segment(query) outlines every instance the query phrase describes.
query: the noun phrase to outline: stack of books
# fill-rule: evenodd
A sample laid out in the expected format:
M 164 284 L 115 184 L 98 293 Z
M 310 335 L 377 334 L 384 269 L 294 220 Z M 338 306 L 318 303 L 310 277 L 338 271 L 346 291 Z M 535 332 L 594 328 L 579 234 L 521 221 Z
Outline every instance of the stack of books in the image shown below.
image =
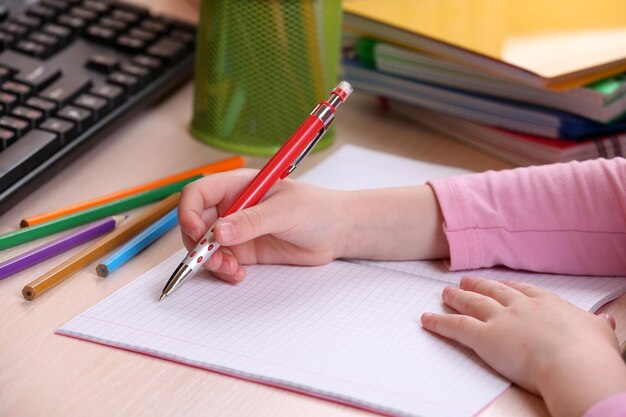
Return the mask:
M 605 157 L 622 156 L 622 149 L 626 149 L 626 50 L 626 2 L 615 0 L 585 0 L 574 7 L 567 1 L 522 0 L 443 2 L 435 0 L 379 2 L 368 0 L 352 0 L 344 3 L 344 27 L 350 54 L 344 61 L 345 76 L 357 90 L 389 98 L 392 108 L 421 123 L 492 153 L 515 164 L 526 165 Z

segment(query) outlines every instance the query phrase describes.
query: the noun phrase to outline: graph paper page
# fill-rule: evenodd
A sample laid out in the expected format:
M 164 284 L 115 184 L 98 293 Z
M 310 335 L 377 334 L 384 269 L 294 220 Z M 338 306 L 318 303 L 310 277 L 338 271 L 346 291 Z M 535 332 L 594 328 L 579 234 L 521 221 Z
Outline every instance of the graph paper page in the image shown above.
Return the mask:
M 274 385 L 278 385 L 391 414 L 436 417 L 451 416 L 473 416 L 510 385 L 487 368 L 472 352 L 430 334 L 419 327 L 419 316 L 423 311 L 443 312 L 440 300 L 441 291 L 448 283 L 416 275 L 406 274 L 388 269 L 338 261 L 322 267 L 268 266 L 252 266 L 245 282 L 235 286 L 221 282 L 207 275 L 195 277 L 164 302 L 157 302 L 165 278 L 176 266 L 185 252 L 181 251 L 68 323 L 58 331 L 63 334 L 131 350 Z M 563 284 L 563 292 L 572 301 L 584 306 L 593 305 L 608 292 L 588 292 L 585 284 L 601 281 L 580 278 Z M 625 279 L 606 280 L 614 291 L 626 288 Z M 508 278 L 507 271 L 501 271 L 501 278 Z
M 422 416 L 471 416 L 508 387 L 508 383 L 486 368 L 472 353 L 427 333 L 419 326 L 419 317 L 422 311 L 442 311 L 439 299 L 444 283 L 386 270 L 339 261 L 322 267 L 252 266 L 245 282 L 234 286 L 214 279 L 207 275 L 194 277 L 164 302 L 157 301 L 163 286 L 163 279 L 176 267 L 184 253 L 180 252 L 66 324 L 58 331 L 63 334 L 144 353 L 276 385 L 280 385 L 391 414 Z

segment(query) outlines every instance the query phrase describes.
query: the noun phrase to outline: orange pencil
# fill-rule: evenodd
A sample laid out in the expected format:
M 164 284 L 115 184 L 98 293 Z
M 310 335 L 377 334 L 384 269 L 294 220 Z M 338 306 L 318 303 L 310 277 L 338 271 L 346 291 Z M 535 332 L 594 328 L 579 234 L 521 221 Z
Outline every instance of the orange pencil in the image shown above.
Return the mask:
M 20 227 L 27 227 L 75 212 L 99 205 L 135 194 L 159 187 L 201 174 L 206 174 L 230 170 L 242 167 L 244 163 L 243 157 L 237 156 L 196 168 L 151 182 L 98 197 L 85 201 L 77 203 L 48 212 L 23 219 L 20 223 Z

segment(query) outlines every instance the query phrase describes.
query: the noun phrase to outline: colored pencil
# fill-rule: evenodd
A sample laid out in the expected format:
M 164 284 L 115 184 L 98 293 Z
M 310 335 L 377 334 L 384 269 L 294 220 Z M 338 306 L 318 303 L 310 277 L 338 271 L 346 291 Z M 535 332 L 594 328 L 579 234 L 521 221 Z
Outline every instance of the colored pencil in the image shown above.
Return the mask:
M 115 216 L 97 221 L 48 243 L 26 252 L 6 261 L 0 263 L 0 280 L 28 268 L 88 241 L 101 236 L 115 229 L 116 226 L 123 222 L 126 216 Z
M 124 245 L 102 262 L 96 266 L 96 273 L 102 277 L 106 277 L 130 260 L 136 255 L 149 246 L 155 241 L 177 225 L 178 221 L 178 211 L 176 207 L 163 217 L 147 228 Z
M 100 205 L 169 184 L 200 175 L 230 170 L 243 167 L 244 161 L 242 157 L 236 156 L 189 170 L 164 178 L 130 188 L 122 190 L 81 202 L 23 219 L 20 223 L 21 227 L 31 226 L 92 207 Z
M 112 215 L 136 208 L 159 200 L 179 191 L 187 184 L 203 176 L 199 175 L 155 189 L 151 190 L 102 205 L 94 207 L 40 224 L 0 235 L 0 250 L 27 242 L 65 230 Z
M 142 213 L 130 219 L 115 230 L 61 264 L 24 287 L 22 293 L 25 299 L 30 301 L 33 300 L 53 287 L 67 279 L 82 268 L 127 241 L 171 210 L 176 207 L 179 201 L 180 195 L 177 193 L 149 208 Z

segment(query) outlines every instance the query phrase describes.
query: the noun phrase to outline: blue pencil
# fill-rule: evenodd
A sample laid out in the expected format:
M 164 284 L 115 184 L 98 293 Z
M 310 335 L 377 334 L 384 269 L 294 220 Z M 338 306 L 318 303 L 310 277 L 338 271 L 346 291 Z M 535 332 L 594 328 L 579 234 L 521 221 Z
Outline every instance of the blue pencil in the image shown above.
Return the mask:
M 115 252 L 96 267 L 96 271 L 99 276 L 105 277 L 112 273 L 131 259 L 140 252 L 177 225 L 178 221 L 177 209 L 175 208 L 139 234 Z

